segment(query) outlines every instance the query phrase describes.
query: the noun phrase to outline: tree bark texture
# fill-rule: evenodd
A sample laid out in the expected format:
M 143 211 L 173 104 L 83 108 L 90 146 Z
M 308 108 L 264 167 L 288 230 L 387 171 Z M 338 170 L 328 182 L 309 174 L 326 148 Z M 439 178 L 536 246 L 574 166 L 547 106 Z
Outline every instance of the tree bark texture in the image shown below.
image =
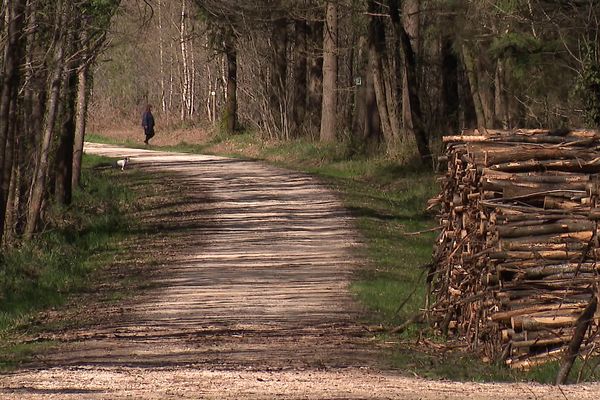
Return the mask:
M 323 85 L 322 108 L 320 135 L 321 142 L 334 142 L 336 138 L 337 106 L 337 61 L 338 25 L 337 4 L 332 1 L 327 3 L 326 16 L 326 24 L 323 35 Z
M 294 67 L 294 89 L 292 107 L 292 135 L 297 137 L 301 136 L 301 132 L 307 109 L 308 79 L 308 49 L 307 45 L 308 23 L 306 20 L 294 20 L 295 40 L 295 44 L 294 48 L 295 52 Z
M 408 82 L 409 95 L 408 97 L 409 101 L 405 106 L 410 107 L 411 118 L 413 125 L 413 129 L 420 157 L 423 163 L 428 164 L 432 164 L 432 159 L 429 144 L 429 136 L 425 129 L 418 90 L 418 82 L 416 60 L 415 54 L 409 37 L 401 21 L 397 4 L 397 0 L 389 0 L 390 10 L 390 15 L 394 30 L 400 41 L 404 62 L 404 73 Z
M 237 54 L 234 42 L 232 37 L 233 33 L 228 33 L 225 45 L 225 55 L 227 67 L 226 82 L 226 101 L 222 118 L 222 125 L 226 132 L 230 134 L 235 132 L 237 128 L 237 76 Z
M 463 44 L 462 47 L 462 54 L 466 73 L 468 78 L 471 96 L 475 111 L 477 123 L 477 128 L 482 135 L 486 132 L 487 124 L 484 107 L 481 95 L 477 71 L 476 61 L 467 45 Z
M 453 44 L 450 38 L 446 37 L 442 37 L 441 53 L 442 69 L 442 77 L 443 81 L 442 88 L 442 117 L 446 120 L 445 132 L 448 134 L 454 134 L 458 133 L 460 128 L 459 111 L 459 106 L 460 102 L 459 97 L 458 72 L 458 59 L 453 49 Z
M 308 108 L 310 124 L 309 129 L 315 130 L 319 129 L 322 110 L 321 111 L 323 90 L 323 38 L 324 24 L 320 21 L 310 21 L 308 25 L 309 31 L 310 47 L 308 93 Z
M 273 118 L 274 127 L 280 132 L 282 137 L 290 138 L 285 133 L 289 132 L 287 121 L 288 108 L 287 103 L 287 58 L 288 36 L 288 22 L 287 18 L 279 18 L 273 22 L 271 41 L 272 60 L 271 65 L 269 101 Z
M 597 308 L 598 302 L 597 294 L 594 294 L 593 297 L 583 312 L 577 320 L 576 325 L 575 332 L 566 352 L 557 375 L 555 383 L 557 385 L 561 385 L 566 383 L 568 378 L 569 373 L 578 355 L 586 333 L 591 323 Z
M 87 44 L 88 36 L 84 28 L 81 34 L 81 41 L 84 48 L 84 55 L 80 66 L 77 71 L 77 95 L 75 137 L 74 140 L 73 152 L 72 181 L 71 185 L 73 189 L 77 188 L 80 184 L 83 152 L 86 129 L 90 90 L 89 86 L 90 80 L 90 66 L 87 51 Z
M 355 113 L 353 125 L 353 130 L 357 133 L 360 144 L 364 146 L 367 152 L 378 146 L 383 137 L 379 115 L 377 108 L 377 103 L 373 81 L 372 69 L 369 64 L 367 39 L 363 36 L 359 40 L 358 52 L 359 68 L 361 79 L 361 83 L 356 90 L 355 99 Z
M 370 14 L 368 42 L 369 66 L 373 81 L 373 86 L 377 101 L 377 110 L 379 114 L 382 132 L 386 143 L 391 143 L 393 135 L 389 112 L 388 111 L 388 98 L 385 86 L 385 69 L 384 65 L 387 61 L 386 50 L 385 26 L 381 16 L 382 11 L 376 1 L 369 0 L 368 9 Z
M 63 86 L 61 119 L 59 145 L 56 153 L 55 164 L 55 181 L 54 188 L 55 199 L 58 204 L 67 205 L 71 203 L 72 197 L 72 185 L 75 132 L 75 117 L 77 98 L 77 76 L 75 72 L 72 68 L 66 68 Z
M 29 200 L 29 206 L 24 233 L 24 238 L 29 241 L 36 231 L 46 190 L 47 178 L 49 167 L 51 144 L 60 102 L 59 98 L 64 65 L 66 17 L 67 13 L 66 6 L 64 1 L 57 4 L 58 12 L 56 38 L 54 52 L 53 69 L 49 84 L 47 106 L 42 135 L 41 146 L 39 151 L 35 174 L 33 178 L 32 187 Z
M 420 0 L 405 0 L 401 2 L 402 12 L 402 23 L 404 28 L 410 39 L 410 42 L 416 57 L 418 57 L 420 50 Z M 410 104 L 409 83 L 407 73 L 402 74 L 402 115 L 404 128 L 408 135 L 414 135 L 414 126 Z M 417 77 L 416 84 L 419 85 L 419 80 Z M 397 0 L 394 6 L 397 10 Z M 419 91 L 418 85 L 416 90 Z
M 12 106 L 14 111 L 16 98 L 15 94 L 17 90 L 20 80 L 19 65 L 21 64 L 22 52 L 22 37 L 21 33 L 23 29 L 25 17 L 25 0 L 14 0 L 9 2 L 6 8 L 7 32 L 7 36 L 4 47 L 4 56 L 2 76 L 2 85 L 0 91 L 0 164 L 3 168 L 4 173 L 7 160 L 11 160 L 11 154 L 7 154 L 7 149 L 10 150 L 11 133 L 10 135 L 11 127 L 15 122 L 15 113 L 10 111 Z M 0 173 L 0 241 L 1 243 L 3 234 L 10 174 Z

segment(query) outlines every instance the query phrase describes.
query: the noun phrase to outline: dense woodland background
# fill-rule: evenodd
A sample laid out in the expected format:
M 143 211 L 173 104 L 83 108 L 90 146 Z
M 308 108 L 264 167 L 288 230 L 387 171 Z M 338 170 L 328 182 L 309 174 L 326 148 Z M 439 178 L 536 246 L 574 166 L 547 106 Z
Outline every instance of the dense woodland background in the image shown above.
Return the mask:
M 82 148 L 88 112 L 94 127 L 138 125 L 143 106 L 153 103 L 161 129 L 177 126 L 211 127 L 228 134 L 248 129 L 265 138 L 287 140 L 301 138 L 348 145 L 352 155 L 372 154 L 398 158 L 399 162 L 432 163 L 441 135 L 471 128 L 556 127 L 588 127 L 600 124 L 600 80 L 598 28 L 599 4 L 592 0 L 506 0 L 500 1 L 420 0 L 259 0 L 248 2 L 229 0 L 2 0 L 0 15 L 0 192 L 0 240 L 5 248 L 30 239 L 44 227 L 45 211 L 53 204 L 70 204 L 73 190 L 79 183 Z

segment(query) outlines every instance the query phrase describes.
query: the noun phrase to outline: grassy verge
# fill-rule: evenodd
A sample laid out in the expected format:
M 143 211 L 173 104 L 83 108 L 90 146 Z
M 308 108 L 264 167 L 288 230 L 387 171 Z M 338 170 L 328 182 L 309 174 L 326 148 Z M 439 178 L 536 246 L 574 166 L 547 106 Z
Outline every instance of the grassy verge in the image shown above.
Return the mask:
M 12 367 L 30 354 L 52 345 L 47 342 L 28 344 L 15 344 L 15 337 L 26 329 L 32 329 L 32 323 L 40 310 L 59 307 L 75 294 L 86 292 L 97 279 L 96 272 L 112 262 L 121 242 L 129 235 L 131 226 L 125 215 L 132 202 L 133 193 L 119 179 L 115 179 L 116 170 L 94 171 L 91 166 L 108 161 L 99 157 L 85 156 L 82 182 L 83 189 L 74 193 L 73 206 L 68 208 L 53 208 L 48 212 L 46 229 L 34 240 L 4 254 L 0 262 L 0 358 L 0 369 Z
M 389 328 L 396 326 L 420 310 L 424 305 L 426 289 L 423 266 L 431 261 L 432 248 L 436 233 L 411 234 L 420 231 L 427 231 L 435 226 L 434 217 L 425 211 L 426 203 L 438 190 L 433 172 L 422 168 L 402 165 L 384 157 L 370 158 L 358 156 L 347 145 L 322 145 L 302 140 L 287 142 L 265 142 L 250 134 L 231 136 L 217 135 L 205 143 L 172 145 L 168 150 L 195 153 L 208 153 L 262 160 L 279 166 L 307 172 L 319 176 L 339 193 L 346 206 L 356 216 L 357 226 L 366 242 L 361 251 L 368 264 L 357 273 L 351 289 L 366 309 L 366 323 L 382 325 L 384 333 L 380 334 L 381 341 L 396 343 L 389 358 L 390 364 L 406 373 L 432 378 L 481 381 L 534 381 L 548 383 L 553 381 L 559 365 L 549 364 L 525 373 L 511 371 L 503 366 L 483 362 L 471 354 L 441 344 L 441 339 L 430 335 L 425 325 L 414 325 L 401 335 L 389 335 Z M 590 367 L 597 362 L 586 365 L 579 362 L 574 369 L 574 376 L 583 371 L 582 378 L 597 380 Z

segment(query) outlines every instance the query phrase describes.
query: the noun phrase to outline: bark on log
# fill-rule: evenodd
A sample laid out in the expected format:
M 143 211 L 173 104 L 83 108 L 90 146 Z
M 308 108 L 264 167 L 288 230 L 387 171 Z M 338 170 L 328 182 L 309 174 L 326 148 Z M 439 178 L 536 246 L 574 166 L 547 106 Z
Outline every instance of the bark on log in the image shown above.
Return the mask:
M 555 381 L 555 385 L 561 385 L 566 383 L 570 371 L 576 358 L 577 358 L 582 343 L 585 337 L 585 334 L 592 322 L 593 317 L 596 311 L 598 300 L 595 294 L 579 318 L 577 319 L 575 332 L 571 341 L 570 342 L 565 354 Z

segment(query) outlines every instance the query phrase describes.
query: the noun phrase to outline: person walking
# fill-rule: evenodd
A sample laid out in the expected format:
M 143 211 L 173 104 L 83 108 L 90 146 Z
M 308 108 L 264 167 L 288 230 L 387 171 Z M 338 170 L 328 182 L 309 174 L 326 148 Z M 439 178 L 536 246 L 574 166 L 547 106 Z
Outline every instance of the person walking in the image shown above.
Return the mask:
M 149 140 L 155 135 L 154 130 L 155 123 L 154 118 L 151 111 L 152 107 L 151 105 L 147 105 L 146 109 L 142 116 L 142 125 L 144 129 L 145 139 L 144 143 L 149 145 Z

